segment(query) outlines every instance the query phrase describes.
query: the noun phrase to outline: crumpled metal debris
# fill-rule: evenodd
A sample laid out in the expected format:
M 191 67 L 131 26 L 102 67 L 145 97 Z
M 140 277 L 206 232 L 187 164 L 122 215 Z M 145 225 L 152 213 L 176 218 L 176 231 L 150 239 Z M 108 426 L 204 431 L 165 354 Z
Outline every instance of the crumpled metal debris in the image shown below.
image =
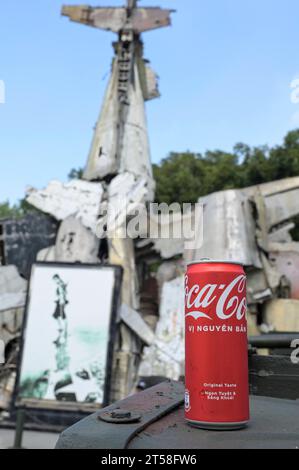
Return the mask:
M 142 340 L 145 345 L 149 346 L 153 343 L 155 339 L 155 335 L 151 328 L 147 324 L 142 318 L 139 312 L 138 312 L 123 303 L 120 309 L 120 319 Z
M 264 200 L 266 215 L 266 228 L 268 232 L 272 231 L 274 229 L 279 228 L 279 225 L 289 220 L 298 215 L 299 209 L 298 211 L 299 184 L 299 177 L 290 177 L 247 188 L 244 191 L 248 197 L 254 197 L 258 190 Z
M 117 61 L 115 61 L 112 68 L 112 73 L 94 135 L 88 159 L 87 165 L 84 172 L 84 179 L 89 180 L 94 180 L 118 173 L 130 173 L 136 177 L 145 179 L 150 192 L 153 194 L 154 186 L 151 161 L 143 94 L 141 86 L 137 63 L 134 67 L 134 79 L 129 86 L 129 105 L 126 120 L 123 124 L 123 132 L 121 149 L 121 153 L 117 157 L 119 106 L 117 89 L 118 85 L 118 74 Z
M 180 211 L 173 211 L 170 209 L 169 213 L 165 213 L 157 207 L 157 214 L 153 210 L 148 214 L 147 227 L 151 229 L 148 235 L 148 240 L 153 243 L 155 251 L 164 259 L 170 259 L 177 256 L 183 256 L 185 249 L 185 244 L 187 240 L 187 235 L 192 235 L 191 231 L 195 224 L 195 219 L 194 212 L 190 211 L 183 213 Z
M 163 261 L 160 265 L 157 271 L 156 276 L 156 280 L 157 278 L 160 293 L 164 284 L 165 283 L 171 281 L 176 278 L 181 276 L 184 275 L 185 269 L 185 264 L 182 258 L 181 260 L 177 260 Z
M 290 284 L 290 297 L 293 299 L 299 299 L 299 242 L 288 242 L 283 243 L 271 242 L 269 244 L 269 257 L 272 264 L 278 272 L 285 276 L 289 280 Z
M 0 266 L 0 311 L 4 311 L 21 307 L 25 307 L 27 285 L 27 281 L 20 276 L 15 266 L 12 265 L 8 266 Z
M 98 263 L 99 261 L 98 255 L 100 243 L 100 241 L 93 232 L 85 227 L 81 222 L 81 221 L 73 216 L 68 216 L 61 224 L 58 231 L 55 245 L 47 248 L 39 252 L 36 260 L 43 261 L 51 261 L 75 263 L 77 262 L 88 263 Z
M 46 188 L 42 190 L 38 190 L 33 188 L 28 188 L 26 200 L 33 206 L 46 213 L 51 215 L 59 221 L 63 220 L 70 216 L 73 216 L 81 221 L 84 226 L 95 232 L 98 217 L 100 209 L 100 205 L 104 191 L 101 183 L 95 183 L 74 179 L 67 183 L 63 183 L 54 180 L 50 182 Z
M 153 343 L 149 348 L 145 348 L 142 361 L 139 370 L 139 375 L 144 377 L 149 376 L 163 376 L 169 378 L 177 379 L 184 374 L 184 297 L 182 293 L 184 290 L 184 277 L 182 276 L 171 281 L 165 282 L 162 288 L 159 317 L 155 333 L 155 339 Z
M 115 228 L 123 226 L 125 227 L 128 215 L 133 214 L 139 207 L 142 204 L 153 199 L 153 194 L 151 188 L 148 188 L 147 181 L 144 177 L 136 178 L 132 172 L 124 172 L 112 179 L 108 189 L 108 200 L 109 204 L 108 219 L 108 234 L 110 229 L 112 230 Z
M 9 409 L 11 404 L 11 400 L 14 388 L 16 373 L 16 366 L 18 354 L 18 341 L 22 325 L 26 298 L 27 281 L 20 276 L 17 270 L 16 266 L 10 265 L 8 266 L 0 266 L 0 337 L 5 345 L 5 364 L 0 369 L 0 409 Z
M 124 134 L 120 159 L 119 173 L 130 172 L 139 177 L 145 178 L 152 191 L 154 190 L 154 184 L 152 172 L 152 168 L 146 118 L 144 100 L 140 82 L 137 64 L 134 65 L 134 79 L 130 86 L 129 93 L 129 98 L 130 106 L 128 112 L 127 119 L 124 126 Z
M 198 200 L 204 206 L 203 219 L 203 245 L 197 250 L 188 250 L 184 256 L 187 262 L 203 258 L 207 258 L 223 260 L 237 260 L 245 266 L 254 266 L 258 268 L 262 267 L 258 249 L 255 239 L 255 231 L 256 229 L 252 206 L 246 195 L 242 190 L 228 190 L 211 194 Z

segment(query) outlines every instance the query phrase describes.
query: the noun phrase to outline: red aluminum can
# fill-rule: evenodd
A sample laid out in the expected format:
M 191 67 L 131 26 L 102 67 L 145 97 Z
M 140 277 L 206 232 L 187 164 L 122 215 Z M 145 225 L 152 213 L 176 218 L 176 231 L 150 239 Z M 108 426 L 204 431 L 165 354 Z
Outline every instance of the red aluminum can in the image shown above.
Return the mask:
M 246 297 L 246 278 L 242 264 L 235 262 L 228 262 L 203 260 L 188 264 L 185 280 L 185 381 L 186 385 L 185 396 L 185 418 L 192 425 L 207 429 L 229 430 L 242 428 L 248 423 L 249 417 L 248 353 L 247 342 Z

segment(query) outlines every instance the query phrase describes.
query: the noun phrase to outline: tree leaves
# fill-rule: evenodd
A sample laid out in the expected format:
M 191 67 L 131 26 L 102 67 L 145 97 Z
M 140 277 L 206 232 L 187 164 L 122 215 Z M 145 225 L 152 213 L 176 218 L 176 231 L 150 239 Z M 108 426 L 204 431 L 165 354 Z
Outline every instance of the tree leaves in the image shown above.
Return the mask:
M 170 203 L 174 202 L 185 203 L 195 203 L 199 197 L 218 191 L 234 188 L 240 188 L 288 177 L 299 175 L 299 129 L 287 133 L 283 145 L 270 148 L 266 146 L 252 147 L 242 143 L 237 143 L 231 154 L 220 150 L 208 151 L 203 155 L 190 152 L 179 153 L 173 152 L 158 165 L 153 165 L 154 175 L 156 182 L 156 201 Z

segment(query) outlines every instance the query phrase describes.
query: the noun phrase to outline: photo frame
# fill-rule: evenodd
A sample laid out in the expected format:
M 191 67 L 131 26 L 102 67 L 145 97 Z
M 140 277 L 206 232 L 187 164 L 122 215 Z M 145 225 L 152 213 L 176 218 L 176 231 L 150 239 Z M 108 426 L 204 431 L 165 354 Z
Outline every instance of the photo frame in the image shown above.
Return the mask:
M 33 264 L 28 289 L 20 353 L 19 367 L 15 393 L 15 407 L 20 408 L 88 412 L 105 406 L 109 403 L 113 349 L 116 330 L 117 312 L 119 301 L 122 277 L 122 267 L 113 265 L 79 264 L 48 262 L 38 262 Z

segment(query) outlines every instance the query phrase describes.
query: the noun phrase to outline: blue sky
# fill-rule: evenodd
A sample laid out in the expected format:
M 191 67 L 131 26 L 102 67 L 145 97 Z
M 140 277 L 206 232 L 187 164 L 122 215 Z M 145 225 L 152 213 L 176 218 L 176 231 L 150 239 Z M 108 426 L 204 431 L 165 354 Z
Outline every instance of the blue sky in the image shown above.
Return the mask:
M 144 34 L 145 53 L 160 76 L 161 98 L 147 103 L 147 111 L 153 162 L 158 162 L 171 151 L 191 150 L 198 152 L 219 148 L 230 151 L 235 143 L 241 141 L 252 145 L 279 144 L 288 130 L 299 127 L 299 105 L 291 102 L 290 82 L 299 75 L 298 45 L 299 41 L 299 5 L 297 0 L 143 0 L 140 5 L 172 7 L 176 9 L 172 27 Z M 97 118 L 110 70 L 113 34 L 70 22 L 67 18 L 59 16 L 62 1 L 54 0 L 1 1 L 0 34 L 0 79 L 6 83 L 6 103 L 0 105 L 0 200 L 10 199 L 12 203 L 22 197 L 26 186 L 44 187 L 53 177 L 65 181 L 70 168 L 85 165 L 92 136 L 92 130 Z M 123 0 L 91 0 L 90 5 L 121 5 Z M 83 1 L 70 0 L 70 4 L 79 4 Z

